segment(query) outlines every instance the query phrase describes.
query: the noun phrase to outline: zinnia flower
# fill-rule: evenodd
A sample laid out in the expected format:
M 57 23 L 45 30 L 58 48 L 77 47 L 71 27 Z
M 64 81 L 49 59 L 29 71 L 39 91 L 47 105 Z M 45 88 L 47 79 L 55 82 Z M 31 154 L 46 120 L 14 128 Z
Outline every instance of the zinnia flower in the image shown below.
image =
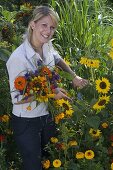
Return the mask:
M 18 90 L 24 90 L 24 89 L 26 86 L 26 81 L 25 77 L 21 76 L 20 76 L 16 78 L 14 82 L 14 87 Z
M 56 168 L 59 168 L 61 165 L 61 161 L 59 159 L 55 159 L 53 162 L 53 166 Z
M 88 159 L 93 159 L 94 157 L 94 152 L 91 150 L 87 150 L 85 153 L 85 158 Z

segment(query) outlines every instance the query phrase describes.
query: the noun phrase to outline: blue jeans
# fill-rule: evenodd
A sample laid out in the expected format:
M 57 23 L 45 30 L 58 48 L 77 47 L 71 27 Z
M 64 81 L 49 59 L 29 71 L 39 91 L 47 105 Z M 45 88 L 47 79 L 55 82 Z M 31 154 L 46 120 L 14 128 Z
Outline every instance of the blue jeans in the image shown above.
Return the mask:
M 47 115 L 35 118 L 26 118 L 18 117 L 13 115 L 12 118 L 12 127 L 16 143 L 22 157 L 23 165 L 23 170 L 42 170 L 42 166 L 41 162 L 42 160 L 42 156 L 47 156 L 48 153 L 45 151 L 44 150 L 45 145 L 48 143 L 49 139 L 53 136 L 55 136 L 56 130 L 55 124 L 50 114 L 48 115 Z

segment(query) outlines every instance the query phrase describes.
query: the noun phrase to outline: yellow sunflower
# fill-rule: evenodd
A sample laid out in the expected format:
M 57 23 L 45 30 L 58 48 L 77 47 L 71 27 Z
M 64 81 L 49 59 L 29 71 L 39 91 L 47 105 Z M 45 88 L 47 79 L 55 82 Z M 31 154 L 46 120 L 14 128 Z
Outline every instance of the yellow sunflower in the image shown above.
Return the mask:
M 43 164 L 43 168 L 45 169 L 49 169 L 50 165 L 50 161 L 49 160 L 45 160 L 41 163 Z
M 94 60 L 93 63 L 93 67 L 95 68 L 99 68 L 100 61 L 98 60 Z
M 84 153 L 82 152 L 77 152 L 75 156 L 77 159 L 83 159 L 84 157 Z
M 94 157 L 95 156 L 93 151 L 91 150 L 87 150 L 85 153 L 85 158 L 88 159 L 93 159 Z
M 57 104 L 61 107 L 63 107 L 65 111 L 63 112 L 65 112 L 66 116 L 72 116 L 73 111 L 74 112 L 71 105 L 68 100 L 60 99 L 61 100 L 57 100 Z
M 56 168 L 59 168 L 61 165 L 61 161 L 59 159 L 55 159 L 53 162 L 53 166 Z
M 98 129 L 96 130 L 92 128 L 90 128 L 89 133 L 92 137 L 96 138 L 100 137 L 101 133 L 103 133 Z
M 80 64 L 86 65 L 87 64 L 87 60 L 89 60 L 85 57 L 81 57 L 80 62 Z
M 102 76 L 102 80 L 100 79 L 99 79 L 95 81 L 96 85 L 96 90 L 100 93 L 104 93 L 102 94 L 108 93 L 108 92 L 110 89 L 110 83 L 108 79 L 107 78 L 103 78 Z
M 100 110 L 104 108 L 105 108 L 105 104 L 107 104 L 109 102 L 110 98 L 110 96 L 103 96 L 99 97 L 98 103 L 97 101 L 93 106 L 93 109 L 96 110 Z

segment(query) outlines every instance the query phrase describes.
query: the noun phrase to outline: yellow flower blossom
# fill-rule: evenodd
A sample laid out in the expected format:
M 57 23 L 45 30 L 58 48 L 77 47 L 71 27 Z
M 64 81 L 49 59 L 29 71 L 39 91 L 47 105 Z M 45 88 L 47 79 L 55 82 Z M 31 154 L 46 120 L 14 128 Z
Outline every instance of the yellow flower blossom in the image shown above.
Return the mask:
M 84 153 L 82 152 L 77 152 L 75 156 L 77 159 L 83 159 L 84 157 Z
M 58 141 L 59 140 L 55 137 L 51 137 L 50 141 L 53 143 L 57 143 Z
M 61 165 L 61 161 L 59 159 L 55 159 L 53 162 L 53 166 L 56 168 L 59 168 Z
M 94 157 L 95 156 L 93 151 L 91 150 L 87 150 L 85 153 L 85 158 L 88 159 L 93 159 Z
M 49 169 L 50 165 L 50 161 L 49 160 L 45 160 L 41 163 L 43 164 L 43 168 L 45 169 Z

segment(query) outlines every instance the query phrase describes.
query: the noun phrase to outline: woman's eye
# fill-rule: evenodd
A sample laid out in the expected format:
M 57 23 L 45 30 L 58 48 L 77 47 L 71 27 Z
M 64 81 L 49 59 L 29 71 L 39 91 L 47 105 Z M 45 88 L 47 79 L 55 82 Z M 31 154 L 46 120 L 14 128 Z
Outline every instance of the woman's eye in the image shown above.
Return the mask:
M 43 27 L 47 27 L 47 24 L 43 24 L 42 23 Z

